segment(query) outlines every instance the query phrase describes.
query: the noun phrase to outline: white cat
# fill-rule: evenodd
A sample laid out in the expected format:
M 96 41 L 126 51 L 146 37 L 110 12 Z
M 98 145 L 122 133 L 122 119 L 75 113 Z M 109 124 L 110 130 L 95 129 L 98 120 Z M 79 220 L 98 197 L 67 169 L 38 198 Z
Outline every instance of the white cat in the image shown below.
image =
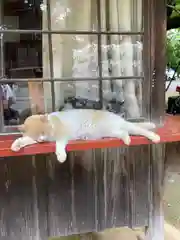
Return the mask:
M 132 123 L 125 120 L 119 116 L 113 113 L 107 111 L 99 110 L 92 110 L 74 109 L 60 112 L 54 112 L 49 114 L 41 115 L 33 115 L 26 119 L 23 125 L 20 126 L 20 129 L 23 133 L 23 137 L 16 139 L 13 143 L 11 147 L 12 151 L 19 151 L 21 148 L 31 144 L 36 144 L 37 142 L 48 141 L 56 141 L 56 152 L 57 158 L 59 162 L 64 162 L 67 156 L 66 151 L 66 146 L 70 140 L 85 139 L 99 139 L 107 137 L 112 137 L 121 139 L 126 145 L 130 144 L 131 140 L 129 135 L 139 135 L 144 136 L 156 143 L 160 142 L 160 136 L 153 132 L 147 129 L 155 128 L 154 124 L 149 122 L 139 123 Z

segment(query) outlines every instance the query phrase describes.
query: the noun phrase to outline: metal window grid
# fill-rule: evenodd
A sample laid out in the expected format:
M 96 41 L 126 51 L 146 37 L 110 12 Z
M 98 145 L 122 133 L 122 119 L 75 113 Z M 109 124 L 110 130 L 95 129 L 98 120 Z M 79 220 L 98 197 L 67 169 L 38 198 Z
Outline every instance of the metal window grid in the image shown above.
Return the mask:
M 55 97 L 54 84 L 55 82 L 70 81 L 76 81 L 99 80 L 99 98 L 101 109 L 103 104 L 102 102 L 103 98 L 102 80 L 110 80 L 119 79 L 126 80 L 130 79 L 141 80 L 143 79 L 143 84 L 147 92 L 146 97 L 149 99 L 146 99 L 146 112 L 150 112 L 151 107 L 150 103 L 152 71 L 154 67 L 152 63 L 152 57 L 150 57 L 151 52 L 154 48 L 153 41 L 151 36 L 154 29 L 152 20 L 154 16 L 153 17 L 152 10 L 157 5 L 156 2 L 158 0 L 153 0 L 153 3 L 151 0 L 143 1 L 143 19 L 144 31 L 133 31 L 129 32 L 121 31 L 101 31 L 101 5 L 100 0 L 97 0 L 97 17 L 98 27 L 96 32 L 95 30 L 89 31 L 68 31 L 70 30 L 56 31 L 52 30 L 51 23 L 51 11 L 50 0 L 47 0 L 47 12 L 48 30 L 37 30 L 9 29 L 1 29 L 0 34 L 12 33 L 25 34 L 44 34 L 48 35 L 49 49 L 50 76 L 49 78 L 33 79 L 28 79 L 24 78 L 18 79 L 15 78 L 11 79 L 4 79 L 3 48 L 1 44 L 1 73 L 0 84 L 4 83 L 15 82 L 38 82 L 38 81 L 51 83 L 52 103 L 52 111 L 56 110 L 55 109 Z M 95 78 L 94 77 L 80 78 L 63 78 L 54 78 L 53 63 L 52 38 L 52 34 L 65 34 L 70 35 L 74 34 L 83 35 L 96 35 L 98 40 L 97 44 L 98 48 L 98 64 L 99 76 Z M 144 76 L 133 76 L 123 77 L 117 76 L 115 77 L 111 76 L 107 77 L 103 77 L 102 70 L 102 56 L 101 51 L 102 35 L 108 35 L 106 36 L 117 35 L 142 36 L 143 41 L 143 66 Z M 0 122 L 0 130 L 2 131 L 3 126 L 2 119 Z M 162 20 L 162 13 L 159 17 L 160 20 Z M 158 4 L 162 6 L 163 0 L 161 0 L 161 3 Z M 0 109 L 2 117 L 2 105 Z

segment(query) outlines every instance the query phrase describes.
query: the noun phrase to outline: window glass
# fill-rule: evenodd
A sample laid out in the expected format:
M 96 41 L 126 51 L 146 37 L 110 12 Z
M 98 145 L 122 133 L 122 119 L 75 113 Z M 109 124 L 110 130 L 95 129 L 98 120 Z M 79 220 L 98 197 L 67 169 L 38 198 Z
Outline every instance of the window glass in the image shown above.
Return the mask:
M 101 22 L 102 30 L 106 31 L 104 30 L 123 32 L 129 31 L 134 32 L 141 32 L 143 28 L 142 9 L 142 0 L 125 0 L 127 1 L 121 0 L 101 0 Z
M 0 120 L 0 131 L 3 132 L 11 131 L 17 127 L 12 127 L 24 121 L 26 117 L 32 114 L 46 112 L 68 108 L 92 108 L 99 109 L 104 108 L 122 115 L 127 118 L 138 118 L 142 117 L 142 93 L 143 79 L 142 56 L 143 45 L 142 40 L 143 21 L 142 16 L 142 0 L 110 0 L 81 0 L 77 1 L 73 0 L 35 0 L 5 0 L 0 2 L 0 23 L 1 27 L 0 44 L 0 70 L 1 78 L 4 82 L 1 86 L 0 92 L 1 102 L 1 106 L 0 110 L 4 116 Z

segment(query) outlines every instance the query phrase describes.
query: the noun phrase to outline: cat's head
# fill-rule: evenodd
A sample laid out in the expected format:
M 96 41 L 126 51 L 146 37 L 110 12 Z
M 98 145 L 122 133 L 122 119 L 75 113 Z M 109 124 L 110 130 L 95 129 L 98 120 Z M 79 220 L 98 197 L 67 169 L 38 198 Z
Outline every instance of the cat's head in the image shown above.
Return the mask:
M 23 124 L 18 127 L 20 131 L 23 135 L 24 136 L 28 136 L 35 140 L 39 140 L 42 139 L 43 141 L 43 137 L 46 138 L 51 132 L 51 126 L 49 123 L 48 119 L 48 115 L 46 114 L 44 115 L 33 115 L 27 118 L 24 122 L 24 124 Z
M 50 115 L 48 118 L 48 114 L 41 114 L 39 115 L 33 115 L 25 119 L 24 124 L 23 124 L 19 126 L 19 129 L 23 136 L 27 136 L 32 138 L 33 140 L 38 141 L 44 141 L 50 138 L 51 139 L 57 140 L 59 138 L 63 135 L 67 135 L 68 134 L 68 130 L 56 115 Z

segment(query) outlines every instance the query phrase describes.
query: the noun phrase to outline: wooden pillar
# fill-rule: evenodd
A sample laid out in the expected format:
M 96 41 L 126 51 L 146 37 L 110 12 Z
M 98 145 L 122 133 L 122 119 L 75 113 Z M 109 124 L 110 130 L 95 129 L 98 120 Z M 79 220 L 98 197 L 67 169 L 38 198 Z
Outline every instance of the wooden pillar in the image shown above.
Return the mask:
M 2 35 L 1 33 L 0 38 L 0 77 L 2 77 L 4 73 L 3 74 L 4 70 L 3 68 L 4 64 L 4 57 L 3 50 L 4 52 L 2 44 L 3 43 L 3 39 L 1 39 Z M 0 85 L 0 130 L 2 133 L 4 126 L 3 111 L 3 101 L 2 103 L 3 93 Z M 3 22 L 3 1 L 0 1 L 0 26 Z
M 162 145 L 158 144 L 159 145 L 153 145 L 149 146 L 151 150 L 150 157 L 150 164 L 151 166 L 149 174 L 149 224 L 147 234 L 145 239 L 148 240 L 164 240 L 164 216 L 162 202 L 163 193 L 164 187 L 163 189 L 164 177 L 164 171 L 165 149 L 165 145 L 161 144 Z
M 40 79 L 37 79 L 37 82 L 35 82 L 29 81 L 28 83 L 29 95 L 31 99 L 31 101 L 30 99 L 32 111 L 37 111 L 32 113 L 34 114 L 38 112 L 44 112 L 44 95 L 43 84 Z

